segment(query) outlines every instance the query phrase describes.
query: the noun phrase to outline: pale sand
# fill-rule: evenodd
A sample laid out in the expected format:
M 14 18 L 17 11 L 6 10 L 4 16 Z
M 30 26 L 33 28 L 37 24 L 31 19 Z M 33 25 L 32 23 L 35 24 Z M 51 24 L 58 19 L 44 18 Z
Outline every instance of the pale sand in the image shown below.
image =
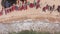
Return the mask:
M 16 11 L 12 12 L 7 14 L 7 15 L 0 16 L 0 23 L 5 23 L 17 20 L 23 20 L 27 19 L 38 20 L 43 20 L 47 19 L 49 23 L 50 22 L 54 22 L 59 21 L 60 23 L 60 16 L 58 12 L 57 11 L 53 11 L 50 15 L 50 12 L 49 11 L 43 12 L 42 11 L 39 7 L 39 9 L 31 8 L 26 9 L 28 10 Z M 40 2 L 41 6 L 41 8 L 45 6 L 47 4 L 52 6 L 54 3 L 57 9 L 57 5 L 58 6 L 60 2 L 59 3 L 60 0 L 54 0 L 56 1 L 52 0 L 41 0 L 41 4 Z M 30 0 L 28 1 L 32 2 L 33 0 L 32 1 Z M 1 4 L 0 6 L 1 8 Z
M 14 21 L 17 20 L 15 21 L 20 20 L 30 19 L 35 20 L 46 20 L 44 19 L 50 20 L 47 22 L 53 22 L 60 21 L 60 16 L 56 16 L 60 14 L 56 13 L 58 14 L 51 14 L 48 12 L 49 13 L 45 12 L 42 12 L 40 9 L 40 12 L 38 8 L 37 10 L 34 8 L 30 9 L 23 11 L 25 10 L 21 11 L 16 11 L 9 13 L 6 15 L 1 16 L 0 19 L 1 24 L 2 22 L 7 23 L 12 22 L 10 21 Z M 34 10 L 33 11 L 33 9 L 34 9 Z M 31 10 L 32 10 L 32 11 L 31 12 Z M 54 11 L 54 13 L 55 13 L 55 12 Z

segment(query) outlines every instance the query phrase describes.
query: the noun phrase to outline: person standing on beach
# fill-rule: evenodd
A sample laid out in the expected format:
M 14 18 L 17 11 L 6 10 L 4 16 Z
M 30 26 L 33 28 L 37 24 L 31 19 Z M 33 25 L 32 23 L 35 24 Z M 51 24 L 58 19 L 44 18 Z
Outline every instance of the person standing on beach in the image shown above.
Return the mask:
M 21 9 L 26 10 L 27 8 L 27 0 L 20 0 L 20 1 L 22 4 Z
M 7 0 L 3 0 L 1 1 L 2 11 L 3 15 L 5 15 L 5 1 Z
M 5 3 L 5 7 L 8 8 L 10 7 L 10 4 L 7 0 Z
M 2 8 L 3 12 L 2 10 L 4 16 L 6 13 L 5 14 L 6 10 L 7 10 L 9 9 L 6 9 L 10 7 L 10 3 L 6 0 L 2 0 L 1 4 L 2 6 Z
M 15 9 L 18 10 L 19 10 L 19 8 L 20 0 L 16 0 L 16 4 Z

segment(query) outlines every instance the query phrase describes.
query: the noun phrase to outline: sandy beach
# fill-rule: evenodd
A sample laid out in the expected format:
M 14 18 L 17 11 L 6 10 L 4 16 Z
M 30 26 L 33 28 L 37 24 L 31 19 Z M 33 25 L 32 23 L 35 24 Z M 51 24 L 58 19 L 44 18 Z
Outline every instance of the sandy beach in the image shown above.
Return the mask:
M 55 8 L 57 8 L 57 6 L 58 6 L 60 2 L 59 3 L 60 0 L 47 0 L 49 1 L 45 0 L 41 0 L 40 5 L 41 3 L 41 8 L 35 9 L 35 7 L 33 8 L 29 8 L 29 6 L 27 10 L 18 11 L 14 11 L 10 13 L 9 13 L 6 15 L 4 15 L 0 16 L 0 21 L 1 23 L 5 23 L 17 20 L 23 20 L 27 19 L 38 20 L 47 20 L 49 22 L 57 22 L 55 21 L 60 22 L 60 16 L 58 11 L 53 11 L 50 15 L 50 11 L 47 10 L 46 12 L 42 11 L 42 7 L 43 7 L 47 4 L 53 6 L 51 5 L 55 4 Z M 32 1 L 28 0 L 28 1 L 33 2 L 33 0 Z M 0 7 L 2 7 L 1 4 Z
M 56 22 L 56 21 L 60 22 L 60 17 L 58 12 L 53 12 L 51 15 L 50 12 L 44 12 L 39 9 L 35 10 L 37 9 L 33 8 L 31 9 L 20 11 L 16 11 L 9 13 L 6 15 L 1 16 L 0 18 L 0 22 L 4 23 L 7 22 L 5 23 L 9 22 L 8 23 L 12 21 L 13 21 L 17 20 L 15 21 L 19 20 L 32 19 L 33 21 L 36 20 L 47 20 L 49 22 Z M 52 14 L 55 13 L 57 14 Z M 31 10 L 32 10 L 32 11 L 31 12 Z
M 53 34 L 56 32 L 60 32 L 60 14 L 57 10 L 53 11 L 51 12 L 53 13 L 50 13 L 51 11 L 46 10 L 46 12 L 42 11 L 42 8 L 47 5 L 47 4 L 51 6 L 54 5 L 55 5 L 55 10 L 59 4 L 60 6 L 60 0 L 41 0 L 40 4 L 41 8 L 36 9 L 36 7 L 30 8 L 29 5 L 27 10 L 15 10 L 11 12 L 6 14 L 7 15 L 1 15 L 0 18 L 0 34 L 8 34 L 10 32 L 19 32 L 25 30 L 31 30 L 32 29 L 34 31 L 38 31 L 41 32 L 39 31 L 45 32 L 43 31 L 48 32 L 49 32 Z M 2 9 L 1 2 L 1 0 L 0 1 L 0 11 Z M 30 1 L 32 4 L 34 0 L 27 0 Z

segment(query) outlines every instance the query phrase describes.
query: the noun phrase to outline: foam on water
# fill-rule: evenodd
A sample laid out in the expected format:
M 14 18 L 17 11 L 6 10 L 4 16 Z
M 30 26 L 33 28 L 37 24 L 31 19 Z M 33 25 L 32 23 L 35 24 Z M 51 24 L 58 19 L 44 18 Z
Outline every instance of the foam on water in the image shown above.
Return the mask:
M 32 30 L 30 29 L 37 31 L 50 31 L 48 32 L 54 31 L 59 32 L 60 30 L 60 24 L 56 23 L 49 23 L 45 21 L 33 21 L 29 19 L 30 20 L 25 20 L 21 22 L 22 21 L 14 21 L 14 23 L 6 24 L 0 23 L 0 34 L 8 34 L 8 32 L 18 32 L 24 30 Z

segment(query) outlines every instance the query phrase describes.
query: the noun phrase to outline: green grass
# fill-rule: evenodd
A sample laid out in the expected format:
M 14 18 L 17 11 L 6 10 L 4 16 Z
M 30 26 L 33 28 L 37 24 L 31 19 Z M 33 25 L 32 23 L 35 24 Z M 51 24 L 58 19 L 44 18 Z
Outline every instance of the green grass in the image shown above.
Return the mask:
M 55 32 L 55 34 L 60 34 L 60 32 Z
M 48 32 L 38 32 L 31 30 L 32 31 L 24 30 L 26 31 L 22 31 L 17 33 L 16 32 L 10 33 L 8 34 L 51 34 Z
M 26 30 L 25 31 L 17 32 L 19 33 L 13 32 L 8 34 L 52 34 L 54 33 L 44 32 L 38 32 L 31 30 L 32 31 Z M 53 34 L 60 34 L 60 32 L 56 32 Z
M 17 32 L 19 33 L 13 32 L 8 34 L 52 34 L 54 33 L 44 32 L 37 32 L 32 30 L 28 31 L 30 30 L 24 30 L 26 31 Z M 56 32 L 53 34 L 60 34 L 60 32 Z

